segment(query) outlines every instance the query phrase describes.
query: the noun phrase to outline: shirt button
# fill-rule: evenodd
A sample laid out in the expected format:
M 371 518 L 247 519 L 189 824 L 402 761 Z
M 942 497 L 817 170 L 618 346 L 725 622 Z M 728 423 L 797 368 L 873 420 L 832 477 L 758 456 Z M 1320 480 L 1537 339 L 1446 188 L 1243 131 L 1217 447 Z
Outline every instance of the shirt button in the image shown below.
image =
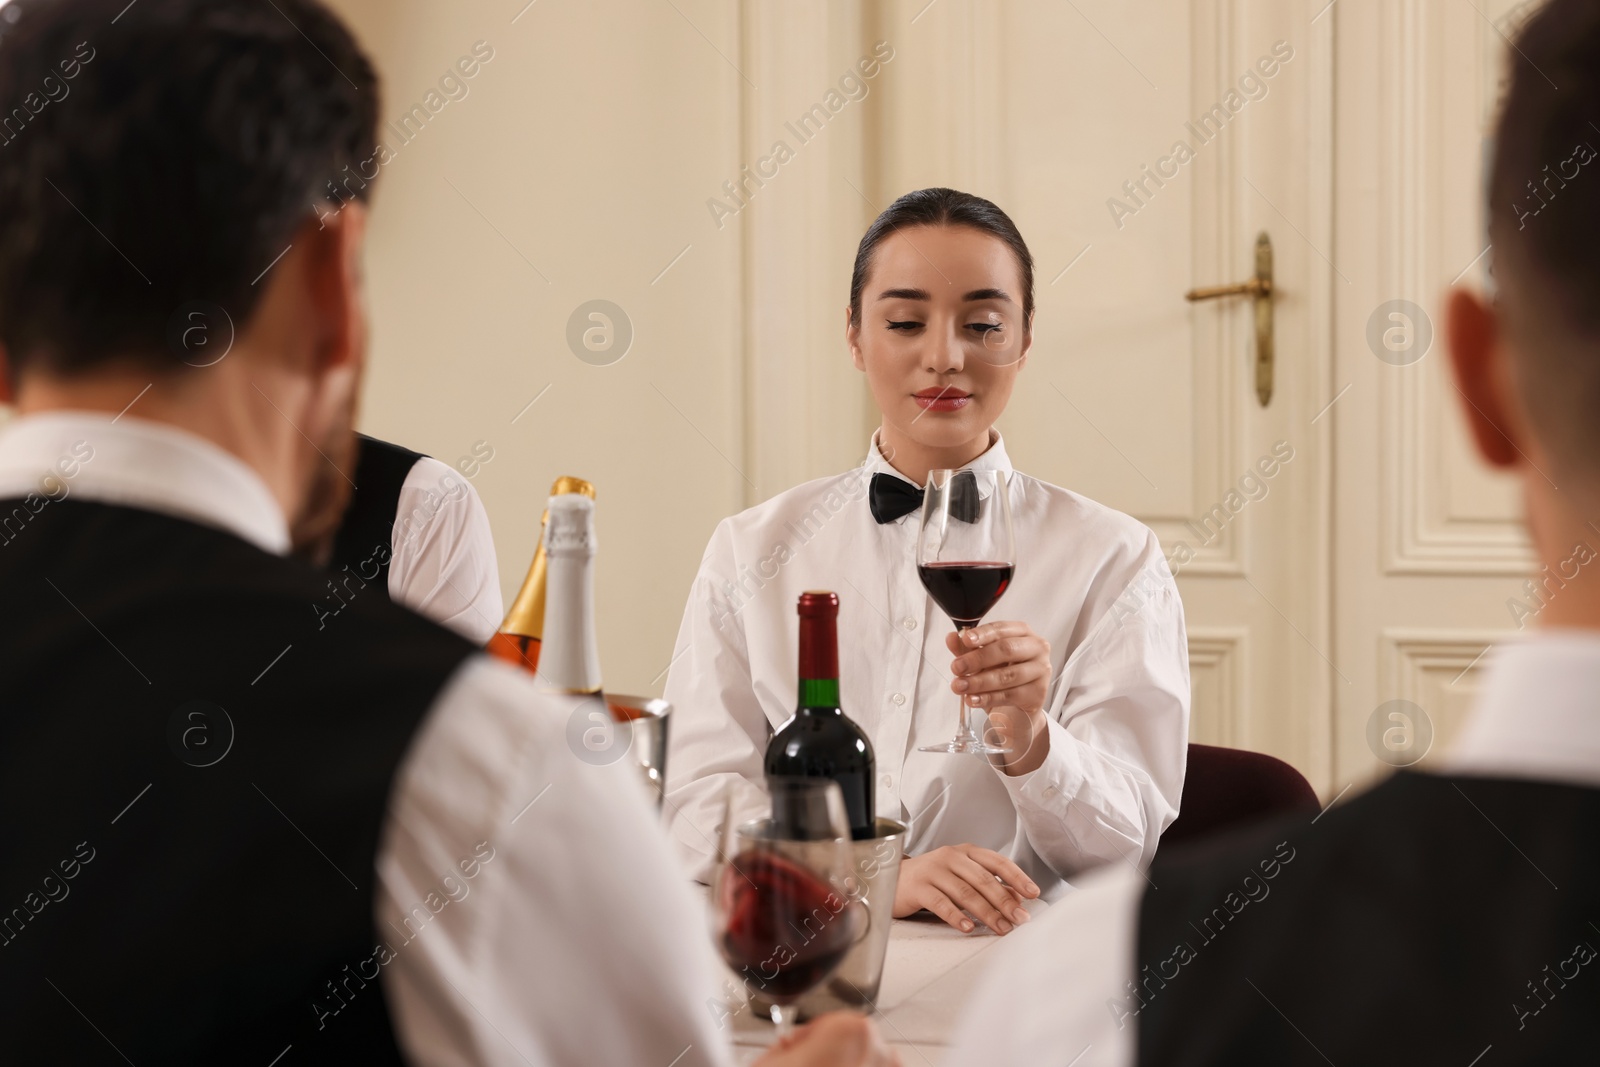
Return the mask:
M 915 630 L 918 624 L 917 620 L 911 617 L 905 617 L 902 621 L 903 627 L 908 630 Z
M 904 694 L 898 692 L 893 694 L 891 698 L 894 704 L 899 705 L 904 705 L 906 698 Z
M 880 776 L 880 782 L 881 786 L 887 789 L 892 787 L 893 783 L 893 775 L 886 773 Z
M 1043 790 L 1043 795 L 1048 799 L 1054 799 L 1058 794 L 1057 787 L 1049 786 Z

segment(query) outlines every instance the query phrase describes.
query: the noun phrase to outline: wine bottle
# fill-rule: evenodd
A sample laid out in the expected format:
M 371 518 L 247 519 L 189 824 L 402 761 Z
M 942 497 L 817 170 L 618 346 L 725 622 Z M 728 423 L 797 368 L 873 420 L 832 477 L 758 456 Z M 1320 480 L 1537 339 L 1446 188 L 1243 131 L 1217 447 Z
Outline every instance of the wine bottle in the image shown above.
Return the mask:
M 544 538 L 547 574 L 544 641 L 539 674 L 546 690 L 568 694 L 601 695 L 601 679 L 593 604 L 593 563 L 597 548 L 594 519 L 594 500 L 575 493 L 552 496 L 549 500 Z
M 485 649 L 490 654 L 533 672 L 537 672 L 541 650 L 546 601 L 546 552 L 544 542 L 544 531 L 549 519 L 547 510 L 541 517 L 540 538 L 525 580 L 498 631 L 491 638 Z M 589 481 L 570 476 L 561 476 L 552 485 L 551 495 L 583 494 L 593 501 L 596 489 Z
M 875 837 L 874 754 L 870 739 L 840 706 L 837 637 L 838 598 L 833 592 L 809 591 L 799 596 L 799 692 L 796 712 L 772 737 L 765 753 L 764 772 L 769 775 L 828 777 L 840 784 L 854 839 Z M 775 811 L 775 817 L 782 821 L 783 813 Z

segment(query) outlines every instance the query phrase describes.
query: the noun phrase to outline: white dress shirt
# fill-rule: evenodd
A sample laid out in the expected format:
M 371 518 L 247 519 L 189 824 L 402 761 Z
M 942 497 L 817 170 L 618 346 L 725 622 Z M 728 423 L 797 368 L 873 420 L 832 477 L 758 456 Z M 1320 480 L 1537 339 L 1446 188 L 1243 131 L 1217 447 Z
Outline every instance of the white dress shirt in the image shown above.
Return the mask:
M 909 823 L 908 853 L 969 842 L 1013 858 L 1050 897 L 1064 881 L 1105 862 L 1143 866 L 1152 857 L 1160 832 L 1175 818 L 1185 770 L 1190 689 L 1181 600 L 1153 533 L 1135 520 L 1077 494 L 1019 473 L 1010 479 L 1017 564 L 1013 583 L 986 619 L 1024 621 L 1051 644 L 1052 679 L 1047 701 L 1049 751 L 1042 767 L 1011 777 L 982 758 L 917 751 L 955 736 L 958 713 L 945 637 L 954 627 L 922 587 L 916 572 L 917 512 L 880 526 L 871 515 L 866 493 L 874 473 L 903 478 L 883 457 L 874 440 L 862 466 L 798 486 L 717 525 L 687 601 L 665 694 L 674 707 L 667 802 L 675 837 L 698 877 L 706 878 L 725 785 L 731 785 L 744 817 L 765 815 L 762 764 L 769 733 L 793 715 L 797 700 L 797 596 L 804 590 L 837 592 L 842 707 L 870 737 L 876 758 L 876 814 Z M 967 467 L 1012 471 L 1003 442 L 994 432 L 991 447 Z
M 993 1067 L 1071 1062 L 1076 1067 L 1128 1067 L 1136 1063 L 1137 1026 L 1119 1025 L 1107 1005 L 1121 1003 L 1135 975 L 1139 909 L 1146 884 L 1127 869 L 1108 869 L 1059 901 L 1041 919 L 1000 944 L 958 1026 L 948 1064 Z M 1600 631 L 1552 630 L 1498 647 L 1489 659 L 1482 697 L 1449 755 L 1437 765 L 1439 773 L 1538 780 L 1600 789 Z M 1041 991 L 1048 991 L 1050 1011 L 1015 1010 L 1017 1005 L 1038 1004 Z
M 682 879 L 642 787 L 626 761 L 595 767 L 574 757 L 564 736 L 572 699 L 541 693 L 524 672 L 475 654 L 445 683 L 397 772 L 376 860 L 375 924 L 394 952 L 381 966 L 398 1040 L 410 1063 L 422 1065 L 728 1064 L 731 1054 L 709 1006 L 722 1002 L 704 909 Z M 0 496 L 89 500 L 163 513 L 226 531 L 276 555 L 288 551 L 288 526 L 275 498 L 256 472 L 225 450 L 176 428 L 127 416 L 71 412 L 19 417 L 0 433 Z
M 500 625 L 504 614 L 495 549 L 488 517 L 477 492 L 463 475 L 439 460 L 424 456 L 413 465 L 401 488 L 391 542 L 392 552 L 388 575 L 389 598 L 457 632 L 482 647 Z

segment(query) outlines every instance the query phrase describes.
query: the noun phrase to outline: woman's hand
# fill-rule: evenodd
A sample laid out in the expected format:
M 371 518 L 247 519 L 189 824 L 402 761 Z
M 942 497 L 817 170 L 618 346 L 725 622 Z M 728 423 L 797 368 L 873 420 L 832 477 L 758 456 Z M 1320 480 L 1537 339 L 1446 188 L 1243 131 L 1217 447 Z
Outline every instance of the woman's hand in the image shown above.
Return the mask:
M 963 910 L 972 914 L 998 934 L 1005 934 L 1029 918 L 1022 901 L 1039 896 L 1040 889 L 1015 863 L 996 852 L 970 844 L 943 847 L 902 861 L 896 890 L 893 914 L 898 919 L 925 908 L 952 926 L 968 933 L 975 927 Z
M 1000 739 L 1014 751 L 995 760 L 1008 774 L 1017 775 L 1037 769 L 1049 751 L 1044 708 L 1051 679 L 1051 645 L 1021 621 L 997 621 L 947 635 L 947 647 L 957 657 L 952 664 L 952 688 L 971 707 L 986 711 Z
M 774 1045 L 756 1062 L 759 1067 L 833 1067 L 840 1065 L 847 1067 L 900 1067 L 901 1061 L 897 1052 L 889 1048 L 870 1019 L 850 1011 L 837 1011 L 825 1014 L 798 1028 L 790 1035 Z

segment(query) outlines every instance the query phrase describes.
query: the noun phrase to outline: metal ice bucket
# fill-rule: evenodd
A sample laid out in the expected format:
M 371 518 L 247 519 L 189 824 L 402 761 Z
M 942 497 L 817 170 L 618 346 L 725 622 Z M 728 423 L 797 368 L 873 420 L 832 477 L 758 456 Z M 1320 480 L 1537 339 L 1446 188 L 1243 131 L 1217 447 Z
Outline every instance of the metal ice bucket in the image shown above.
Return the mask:
M 659 810 L 664 797 L 667 746 L 672 705 L 665 699 L 612 693 L 608 691 L 605 696 L 612 718 L 620 728 L 627 730 L 625 758 L 638 766 L 648 792 Z
M 838 1009 L 871 1010 L 879 991 L 893 919 L 893 906 L 907 827 L 893 820 L 878 818 L 875 837 L 851 842 L 853 869 L 845 887 L 850 899 L 865 904 L 869 918 L 867 933 L 851 949 L 832 976 L 820 986 L 801 997 L 797 1003 L 801 1020 Z M 772 1003 L 759 993 L 752 993 L 751 1000 L 757 1014 L 765 1017 Z M 766 823 L 742 825 L 741 834 Z

